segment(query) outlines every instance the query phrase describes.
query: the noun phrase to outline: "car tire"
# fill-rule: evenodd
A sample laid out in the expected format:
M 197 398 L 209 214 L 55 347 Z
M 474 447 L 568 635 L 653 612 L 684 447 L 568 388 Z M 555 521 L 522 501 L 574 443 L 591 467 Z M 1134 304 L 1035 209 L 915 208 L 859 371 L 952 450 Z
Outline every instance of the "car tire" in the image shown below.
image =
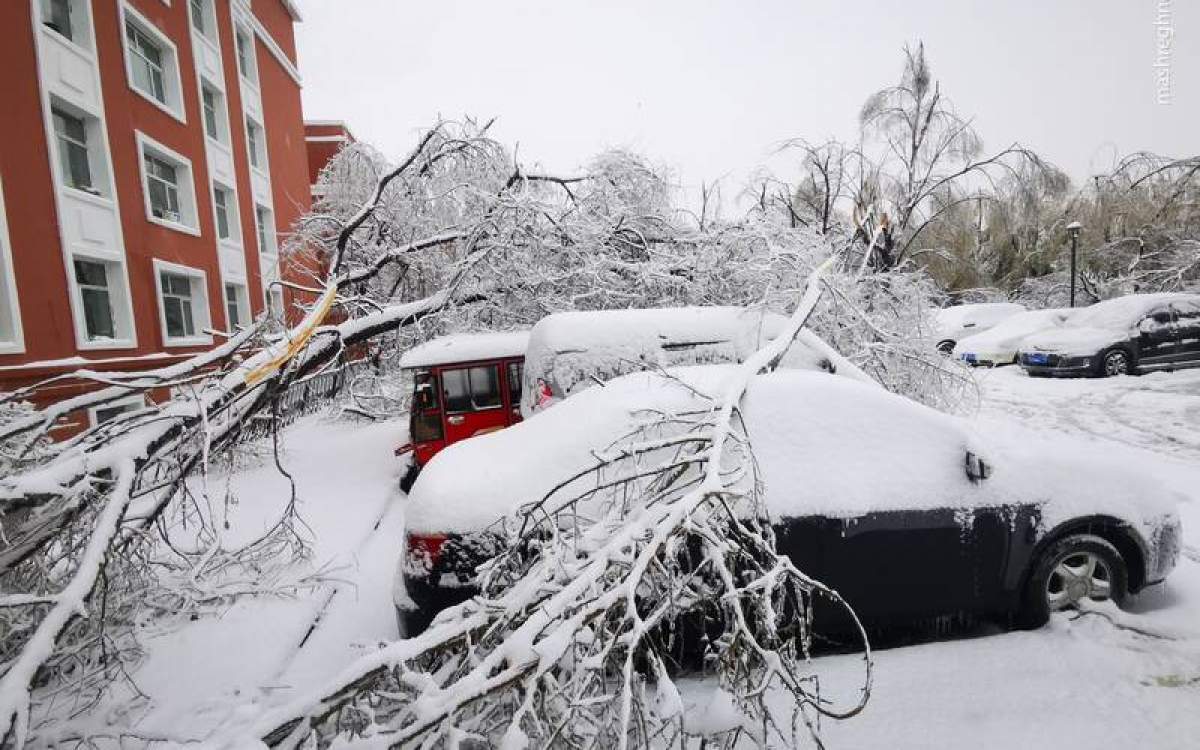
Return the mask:
M 1023 627 L 1036 628 L 1045 624 L 1053 611 L 1070 608 L 1086 598 L 1095 601 L 1110 600 L 1120 606 L 1128 593 L 1128 572 L 1126 564 L 1118 550 L 1107 540 L 1091 534 L 1074 534 L 1055 541 L 1042 552 L 1035 562 L 1025 588 L 1020 619 Z
M 1132 374 L 1134 368 L 1132 359 L 1126 349 L 1116 348 L 1105 352 L 1100 361 L 1100 373 L 1102 377 L 1109 377 Z
M 937 351 L 942 354 L 947 355 L 952 354 L 956 342 L 952 340 L 944 340 L 939 342 L 936 346 Z

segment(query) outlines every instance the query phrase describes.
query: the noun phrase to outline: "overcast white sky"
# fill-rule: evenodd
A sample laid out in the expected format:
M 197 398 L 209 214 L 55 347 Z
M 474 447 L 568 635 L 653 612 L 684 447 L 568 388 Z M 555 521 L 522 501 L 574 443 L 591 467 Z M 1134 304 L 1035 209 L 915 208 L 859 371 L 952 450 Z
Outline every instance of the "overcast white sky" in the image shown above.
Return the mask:
M 675 169 L 686 186 L 725 176 L 728 197 L 757 165 L 768 164 L 786 178 L 787 164 L 770 155 L 782 140 L 793 137 L 854 139 L 858 110 L 869 93 L 899 80 L 903 44 L 923 40 L 936 77 L 960 112 L 973 118 L 989 149 L 1020 141 L 1064 168 L 1077 180 L 1109 167 L 1114 153 L 1145 149 L 1176 155 L 1200 154 L 1200 3 L 1195 0 L 934 0 L 825 2 L 802 0 L 683 1 L 459 0 L 297 0 L 305 19 L 297 28 L 306 119 L 344 119 L 358 137 L 394 156 L 408 150 L 420 128 L 439 117 L 498 117 L 497 137 L 518 144 L 523 162 L 570 172 L 606 146 L 632 147 Z M 1170 58 L 1172 104 L 1155 103 L 1156 25 L 1160 6 L 1168 11 L 1173 34 Z

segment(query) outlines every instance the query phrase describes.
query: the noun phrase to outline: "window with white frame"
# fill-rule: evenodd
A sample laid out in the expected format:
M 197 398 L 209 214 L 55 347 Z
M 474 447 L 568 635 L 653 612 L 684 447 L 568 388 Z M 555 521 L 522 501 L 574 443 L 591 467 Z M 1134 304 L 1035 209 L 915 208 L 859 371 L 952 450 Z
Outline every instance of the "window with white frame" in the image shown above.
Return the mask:
M 76 13 L 72 0 L 41 0 L 42 23 L 67 39 L 74 41 L 77 35 L 76 22 L 74 17 Z
M 237 205 L 235 195 L 232 190 L 218 183 L 214 183 L 213 191 L 216 231 L 219 240 L 235 240 L 239 239 Z
M 86 118 L 75 114 L 52 102 L 52 117 L 61 175 L 64 184 L 70 187 L 92 193 L 98 193 L 92 174 L 91 161 L 91 152 L 89 148 L 89 125 Z
M 97 426 L 116 418 L 122 414 L 145 410 L 146 406 L 143 396 L 132 396 L 127 398 L 107 403 L 103 405 L 91 408 L 89 412 L 92 425 Z
M 216 41 L 216 26 L 214 16 L 212 12 L 213 6 L 211 0 L 189 0 L 189 7 L 192 26 L 199 34 L 212 41 Z
M 181 121 L 185 119 L 182 103 L 178 58 L 174 44 L 148 20 L 135 11 L 129 4 L 123 4 L 122 9 L 124 20 L 124 33 L 123 38 L 129 83 L 131 87 Z
M 205 133 L 208 138 L 223 144 L 228 143 L 228 129 L 226 119 L 226 108 L 224 95 L 207 81 L 202 81 L 201 88 L 202 111 Z
M 147 188 L 152 214 L 157 218 L 178 223 L 182 221 L 179 198 L 179 174 L 175 165 L 150 153 L 144 155 L 147 178 Z
M 15 282 L 13 274 L 11 248 L 8 231 L 6 211 L 2 184 L 0 187 L 0 352 L 11 353 L 25 350 Z
M 271 254 L 276 252 L 275 239 L 275 234 L 272 211 L 264 206 L 256 205 L 255 210 L 259 249 L 260 253 Z
M 254 55 L 254 48 L 253 35 L 246 27 L 239 23 L 235 27 L 235 50 L 238 68 L 239 72 L 243 78 L 252 83 L 257 83 L 257 73 Z
M 249 160 L 252 167 L 261 170 L 266 170 L 266 148 L 263 127 L 251 118 L 246 117 L 246 131 L 248 146 Z
M 267 288 L 266 300 L 269 316 L 277 320 L 282 320 L 284 312 L 284 301 L 282 288 L 277 284 L 273 284 Z
M 224 286 L 226 302 L 227 319 L 228 331 L 233 332 L 238 328 L 245 325 L 249 322 L 245 285 L 231 282 L 226 282 Z
M 191 344 L 208 342 L 209 337 L 202 332 L 209 327 L 206 279 L 204 271 L 156 260 L 155 267 L 164 344 Z
M 113 292 L 110 277 L 110 264 L 77 257 L 73 262 L 76 285 L 79 293 L 86 338 L 90 341 L 118 339 L 115 321 Z
M 192 168 L 189 160 L 138 132 L 137 136 L 140 152 L 146 212 L 150 221 L 193 234 L 198 234 L 198 228 Z

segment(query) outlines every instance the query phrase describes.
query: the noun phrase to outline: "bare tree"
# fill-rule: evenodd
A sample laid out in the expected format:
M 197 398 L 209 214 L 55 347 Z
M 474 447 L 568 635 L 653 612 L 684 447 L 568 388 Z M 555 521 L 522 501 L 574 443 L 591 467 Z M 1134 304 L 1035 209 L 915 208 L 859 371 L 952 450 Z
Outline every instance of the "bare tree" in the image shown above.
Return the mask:
M 868 231 L 863 235 L 880 238 L 872 248 L 879 268 L 900 266 L 916 249 L 915 244 L 926 228 L 951 208 L 974 199 L 979 185 L 988 183 L 994 170 L 1007 170 L 1013 162 L 1029 161 L 1040 164 L 1036 156 L 1016 143 L 991 155 L 983 155 L 983 144 L 969 121 L 958 114 L 934 78 L 921 42 L 915 50 L 906 46 L 904 67 L 900 83 L 872 94 L 863 105 L 859 119 L 868 145 L 876 141 L 881 149 L 873 161 L 880 166 L 880 201 L 859 201 L 875 208 L 864 222 Z

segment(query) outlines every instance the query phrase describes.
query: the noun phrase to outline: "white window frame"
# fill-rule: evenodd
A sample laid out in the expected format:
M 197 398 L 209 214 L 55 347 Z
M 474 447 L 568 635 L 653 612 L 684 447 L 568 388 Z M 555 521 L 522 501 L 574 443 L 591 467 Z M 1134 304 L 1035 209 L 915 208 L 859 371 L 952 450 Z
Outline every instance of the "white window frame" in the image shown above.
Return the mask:
M 278 242 L 274 219 L 274 213 L 271 207 L 258 203 L 254 203 L 254 213 L 256 232 L 256 241 L 260 255 L 269 255 L 274 256 L 278 254 Z M 261 213 L 265 211 L 268 221 L 264 223 Z
M 212 193 L 214 233 L 218 243 L 241 246 L 242 242 L 241 232 L 240 209 L 236 189 L 215 180 L 212 183 Z M 223 192 L 226 196 L 227 221 L 230 231 L 230 237 L 222 238 L 219 233 L 219 225 L 216 193 Z
M 47 18 L 42 5 L 43 0 L 33 0 L 38 6 L 39 24 L 50 33 L 55 35 L 58 39 L 82 52 L 90 59 L 92 55 L 92 27 L 91 4 L 89 0 L 68 0 L 70 11 L 71 36 L 68 37 L 46 23 Z
M 120 413 L 142 410 L 148 408 L 144 397 L 140 395 L 134 395 L 95 406 L 89 407 L 87 411 L 89 423 L 92 428 L 98 427 L 103 422 L 99 422 L 98 413 L 103 410 L 107 410 L 118 407 L 132 407 Z
M 267 309 L 267 314 L 280 320 L 286 322 L 285 316 L 283 315 L 285 302 L 282 288 L 277 279 L 267 283 L 264 293 L 264 303 Z
M 131 348 L 136 345 L 132 308 L 124 272 L 124 261 L 109 257 L 76 252 L 68 254 L 66 267 L 69 287 L 73 302 L 72 311 L 76 333 L 77 347 L 82 350 Z M 112 339 L 92 339 L 88 336 L 82 290 L 78 283 L 74 266 L 76 261 L 96 263 L 105 266 L 110 313 L 113 321 L 114 335 Z
M 195 236 L 200 236 L 195 185 L 195 174 L 190 160 L 139 131 L 134 131 L 138 149 L 138 160 L 146 219 L 152 223 Z M 177 187 L 181 220 L 177 222 L 155 216 L 152 208 L 145 159 L 147 153 L 161 160 L 172 163 L 178 173 Z
M 264 125 L 247 113 L 245 117 L 245 124 L 247 155 L 247 162 L 253 171 L 263 175 L 269 175 L 267 156 L 267 147 L 265 129 Z M 254 154 L 258 155 L 257 163 L 255 163 Z
M 50 145 L 56 166 L 56 174 L 58 185 L 77 194 L 81 193 L 93 198 L 109 198 L 111 194 L 111 187 L 108 177 L 107 166 L 98 144 L 103 139 L 103 132 L 99 118 L 51 94 L 50 99 L 50 118 L 53 141 Z M 85 148 L 89 177 L 91 182 L 90 189 L 78 187 L 70 183 L 69 177 L 64 171 L 60 137 L 54 122 L 56 111 L 80 121 L 85 129 Z
M 0 354 L 9 354 L 24 353 L 25 347 L 19 302 L 12 263 L 12 252 L 8 228 L 2 178 L 0 181 L 0 315 L 7 324 L 0 327 Z
M 205 137 L 209 141 L 214 142 L 224 147 L 228 147 L 230 140 L 230 129 L 228 117 L 228 105 L 224 92 L 217 86 L 202 76 L 200 82 L 200 99 L 201 119 Z M 212 94 L 215 100 L 215 109 L 217 136 L 213 136 L 208 133 L 208 123 L 205 111 L 204 95 L 206 91 Z
M 202 10 L 203 17 L 202 22 L 203 26 L 203 30 L 196 24 L 193 9 L 193 0 L 187 0 L 189 25 L 192 30 L 204 38 L 215 44 L 217 41 L 217 27 L 213 1 L 211 0 L 199 0 Z
M 159 312 L 160 338 L 164 347 L 207 345 L 212 343 L 212 335 L 203 332 L 211 328 L 207 279 L 206 273 L 201 269 L 169 262 L 154 258 L 153 265 L 156 295 Z M 191 295 L 192 317 L 195 330 L 194 335 L 178 337 L 170 336 L 167 327 L 162 280 L 163 272 L 189 278 L 191 285 Z
M 120 5 L 120 29 L 128 86 L 140 96 L 175 119 L 186 124 L 186 114 L 183 101 L 179 54 L 176 46 L 169 37 L 131 5 L 124 1 Z M 130 22 L 160 47 L 163 53 L 163 82 L 165 103 L 159 100 L 151 93 L 144 91 L 136 85 L 134 75 L 134 54 L 129 45 L 127 27 Z
M 259 86 L 259 79 L 257 66 L 254 31 L 243 22 L 235 19 L 234 28 L 234 57 L 240 80 L 244 81 L 255 87 Z M 245 39 L 247 44 L 247 64 L 243 65 L 239 44 L 239 39 Z
M 238 326 L 243 327 L 250 323 L 252 319 L 246 282 L 235 280 L 224 280 L 222 289 L 225 303 L 226 329 L 232 335 Z M 228 314 L 229 307 L 231 300 L 236 304 L 239 320 L 235 323 Z M 228 292 L 230 286 L 234 287 L 235 296 L 231 299 Z

